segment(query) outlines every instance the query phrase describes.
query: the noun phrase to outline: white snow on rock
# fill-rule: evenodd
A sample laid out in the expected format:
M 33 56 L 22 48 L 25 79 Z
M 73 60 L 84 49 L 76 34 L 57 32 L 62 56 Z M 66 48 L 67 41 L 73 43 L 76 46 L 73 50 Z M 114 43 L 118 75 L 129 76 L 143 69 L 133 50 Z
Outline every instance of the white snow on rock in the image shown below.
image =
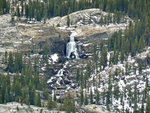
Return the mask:
M 132 88 L 129 90 L 133 93 L 135 89 L 135 82 L 136 84 L 137 89 L 141 94 L 144 90 L 146 85 L 146 80 L 144 80 L 145 76 L 144 78 L 145 74 L 148 79 L 149 82 L 150 80 L 150 66 L 147 65 L 142 71 L 142 75 L 141 73 L 139 73 L 137 60 L 136 59 L 135 57 L 131 57 L 131 55 L 129 55 L 129 56 L 122 64 L 119 60 L 118 64 L 114 65 L 107 66 L 104 70 L 100 71 L 99 69 L 97 73 L 96 74 L 94 70 L 89 79 L 89 82 L 92 83 L 90 88 L 93 92 L 93 94 L 95 94 L 93 90 L 97 88 L 100 93 L 103 93 L 104 89 L 105 89 L 106 92 L 108 89 L 109 75 L 111 74 L 115 77 L 113 78 L 118 80 L 116 81 L 114 81 L 114 83 L 112 83 L 113 89 L 112 87 L 112 91 L 114 91 L 114 86 L 117 82 L 118 85 L 120 94 L 122 94 L 124 95 L 123 99 L 124 103 L 124 109 L 128 109 L 131 112 L 133 112 L 133 108 L 134 104 L 132 103 L 130 107 L 130 105 L 128 93 L 130 93 L 126 90 L 129 88 Z M 112 96 L 112 104 L 110 107 L 111 111 L 119 110 L 119 112 L 115 111 L 118 113 L 120 113 L 121 110 L 122 112 L 123 106 L 121 102 L 121 98 L 120 97 L 117 99 Z M 144 57 L 150 55 L 149 49 L 145 52 L 143 52 L 137 55 L 140 58 L 146 58 Z M 93 77 L 98 83 L 99 81 L 99 75 L 100 77 L 100 84 L 97 86 L 93 86 Z M 137 102 L 137 104 L 140 109 L 141 104 L 140 101 L 138 104 Z M 128 68 L 130 68 L 130 69 L 126 69 L 126 65 L 128 62 Z M 109 60 L 110 54 L 110 53 L 109 52 L 107 57 Z M 142 96 L 143 95 L 139 95 L 141 102 Z M 118 71 L 116 75 L 115 76 L 116 70 Z M 134 70 L 134 68 L 135 67 L 138 69 Z M 111 82 L 113 82 L 113 81 L 111 79 Z M 105 107 L 107 106 L 105 105 L 104 105 Z M 149 93 L 150 95 L 150 92 L 148 92 Z M 128 70 L 128 72 L 126 71 Z M 86 88 L 85 90 L 87 90 Z
M 53 63 L 57 62 L 59 58 L 58 54 L 53 54 L 52 56 L 51 54 L 51 58 L 53 62 Z
M 142 59 L 144 59 L 148 56 L 150 56 L 150 47 L 146 47 L 148 48 L 145 48 L 145 51 L 141 53 L 137 54 L 137 56 L 135 57 Z

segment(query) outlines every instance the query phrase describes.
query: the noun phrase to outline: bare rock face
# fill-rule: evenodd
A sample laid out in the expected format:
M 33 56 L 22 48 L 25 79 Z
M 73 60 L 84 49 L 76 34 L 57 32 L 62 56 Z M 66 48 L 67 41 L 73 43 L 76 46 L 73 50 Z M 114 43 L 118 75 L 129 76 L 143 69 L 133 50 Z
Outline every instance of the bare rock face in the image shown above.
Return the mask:
M 112 113 L 114 112 L 110 112 L 101 107 L 97 105 L 87 105 L 81 108 L 87 113 Z
M 52 113 L 53 112 L 54 113 L 58 113 L 58 111 L 52 110 L 51 111 L 46 108 L 33 106 L 29 106 L 24 104 L 22 106 L 20 103 L 12 102 L 10 103 L 4 104 L 0 104 L 0 113 Z M 59 113 L 66 113 L 62 111 L 63 112 L 59 111 Z
M 31 23 L 23 21 L 23 19 L 22 17 L 20 21 L 14 21 L 12 24 L 11 20 L 11 16 L 9 14 L 5 15 L 1 15 L 0 18 L 0 53 L 3 53 L 1 54 L 0 55 L 0 63 L 2 59 L 2 56 L 6 50 L 7 52 L 11 51 L 13 52 L 20 51 L 25 51 L 37 52 L 42 51 L 43 47 L 44 48 L 46 42 L 48 45 L 50 54 L 51 53 L 59 53 L 60 55 L 64 55 L 65 53 L 66 43 L 68 42 L 69 36 L 69 32 L 64 30 L 63 31 L 52 26 L 38 22 Z
M 96 23 L 99 23 L 100 18 L 106 16 L 108 16 L 108 13 L 101 10 L 97 8 L 93 8 L 91 9 L 87 9 L 79 11 L 74 12 L 70 14 L 69 13 L 70 25 L 76 25 L 74 26 L 83 25 L 92 25 L 90 24 L 96 25 Z M 61 26 L 59 27 L 67 26 L 67 14 L 66 16 L 60 17 L 55 17 L 47 21 L 47 25 L 48 24 L 52 26 Z M 128 18 L 126 17 L 125 17 L 126 19 Z

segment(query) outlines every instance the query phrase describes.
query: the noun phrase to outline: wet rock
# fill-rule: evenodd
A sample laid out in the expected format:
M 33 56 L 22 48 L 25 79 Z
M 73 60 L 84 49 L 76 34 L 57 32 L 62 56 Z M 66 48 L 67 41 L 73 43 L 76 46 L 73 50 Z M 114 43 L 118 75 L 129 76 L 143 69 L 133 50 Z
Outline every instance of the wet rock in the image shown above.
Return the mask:
M 70 56 L 71 59 L 76 59 L 76 56 L 73 51 Z
M 66 60 L 67 59 L 63 56 L 61 56 L 58 61 L 58 63 L 62 63 L 63 64 Z
M 68 79 L 66 78 L 65 77 L 64 82 L 66 85 L 71 83 L 72 82 Z
M 88 57 L 88 55 L 84 54 L 83 53 L 80 57 L 80 58 L 85 59 L 89 58 Z
M 39 44 L 38 44 L 41 49 L 43 49 L 46 43 L 47 45 L 48 43 L 49 53 L 53 54 L 56 53 L 57 53 L 61 56 L 65 56 L 66 52 L 66 48 L 67 40 L 68 37 L 65 37 L 61 39 L 60 37 L 52 37 L 54 38 L 50 38 L 44 41 L 40 41 Z M 64 39 L 65 38 L 67 39 Z

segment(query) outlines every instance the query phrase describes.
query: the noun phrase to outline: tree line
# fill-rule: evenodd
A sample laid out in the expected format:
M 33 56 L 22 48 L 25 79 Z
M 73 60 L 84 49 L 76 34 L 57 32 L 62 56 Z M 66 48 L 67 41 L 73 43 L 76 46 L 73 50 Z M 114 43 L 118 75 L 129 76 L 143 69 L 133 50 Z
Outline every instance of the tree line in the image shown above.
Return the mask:
M 43 79 L 41 81 L 41 78 L 39 74 L 39 72 L 34 70 L 31 63 L 24 60 L 23 59 L 22 54 L 18 52 L 14 54 L 11 51 L 8 56 L 7 51 L 5 54 L 5 58 L 4 60 L 7 66 L 6 70 L 7 74 L 5 74 L 1 73 L 0 78 L 0 103 L 5 103 L 15 101 L 22 103 L 25 103 L 29 105 L 34 105 L 41 106 L 41 94 L 37 91 L 43 91 L 44 93 L 44 98 L 46 98 L 47 99 L 49 95 L 48 93 L 47 86 Z M 15 74 L 14 75 L 10 74 L 10 72 Z
M 0 15 L 4 14 L 9 13 L 10 8 L 10 4 L 9 1 L 5 0 L 0 0 Z
M 127 62 L 125 68 L 125 72 L 118 68 L 112 73 L 108 73 L 108 75 L 105 75 L 109 77 L 107 78 L 100 74 L 97 74 L 96 78 L 93 77 L 93 78 L 92 82 L 89 83 L 88 81 L 91 76 L 89 75 L 94 72 L 91 70 L 94 64 L 90 64 L 90 63 L 84 68 L 78 68 L 76 74 L 76 78 L 80 88 L 80 92 L 79 97 L 80 101 L 80 105 L 96 104 L 99 105 L 105 105 L 109 111 L 112 111 L 113 110 L 117 112 L 129 113 L 130 112 L 128 108 L 126 110 L 125 107 L 124 99 L 127 98 L 127 99 L 129 106 L 133 108 L 133 113 L 145 113 L 149 113 L 150 109 L 150 99 L 149 90 L 150 92 L 149 84 L 148 75 L 140 71 L 139 67 L 135 67 L 134 64 L 130 65 Z M 140 80 L 146 81 L 145 84 L 144 89 L 141 91 L 137 88 L 138 82 L 134 82 L 134 83 L 123 88 L 123 90 L 120 90 L 119 83 L 120 79 L 124 80 L 125 83 L 125 84 L 132 81 L 125 80 L 122 78 L 125 76 L 129 75 L 129 73 L 134 72 L 136 75 L 136 71 L 137 71 L 141 74 L 138 76 L 141 76 Z M 114 106 L 113 101 L 116 100 L 120 102 L 122 107 L 120 110 L 114 107 L 113 104 Z M 99 86 L 103 86 L 103 90 L 99 91 Z M 141 106 L 138 106 L 138 103 L 141 103 Z M 94 86 L 94 90 L 92 87 L 90 86 Z M 87 71 L 82 71 L 85 70 Z

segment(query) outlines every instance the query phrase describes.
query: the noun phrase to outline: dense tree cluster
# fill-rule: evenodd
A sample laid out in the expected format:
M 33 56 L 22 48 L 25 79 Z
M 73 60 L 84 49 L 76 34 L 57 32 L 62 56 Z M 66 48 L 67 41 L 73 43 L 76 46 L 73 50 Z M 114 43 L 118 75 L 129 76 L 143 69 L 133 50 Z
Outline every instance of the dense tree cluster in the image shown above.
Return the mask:
M 127 28 L 123 34 L 121 31 L 120 31 L 116 33 L 113 34 L 113 35 L 108 42 L 108 47 L 109 51 L 119 52 L 121 55 L 121 59 L 124 60 L 124 56 L 126 55 L 127 57 L 130 53 L 132 56 L 136 56 L 135 55 L 143 50 L 143 48 L 150 45 L 150 38 L 149 40 L 150 33 L 148 26 L 146 28 L 145 23 L 146 22 L 142 23 L 144 22 L 136 22 L 135 26 L 132 24 L 130 25 L 128 29 Z
M 10 4 L 9 1 L 5 0 L 0 0 L 0 15 L 4 14 L 9 13 L 10 8 Z
M 8 65 L 6 70 L 10 72 L 21 72 L 23 67 L 22 54 L 21 53 L 16 53 L 14 58 L 12 52 L 10 52 L 8 57 Z M 5 59 L 7 59 L 7 56 L 5 55 Z M 6 54 L 6 53 L 5 54 Z M 7 61 L 6 61 L 7 62 Z
M 28 5 L 26 2 L 24 6 L 23 5 L 23 10 L 25 10 L 25 16 L 30 19 L 33 19 L 34 18 L 39 21 L 44 18 L 45 19 L 50 18 L 56 16 L 63 16 L 68 14 L 68 10 L 70 9 L 70 12 L 74 12 L 80 10 L 92 7 L 98 7 L 96 8 L 100 7 L 96 4 L 98 4 L 98 1 L 95 1 L 93 0 L 94 4 L 88 0 L 78 0 L 80 1 L 72 0 L 44 0 L 44 2 L 42 2 L 39 0 L 35 1 L 29 1 Z M 19 11 L 17 14 L 18 15 L 20 15 Z
M 41 94 L 38 92 L 36 91 L 43 91 L 44 98 L 47 99 L 49 94 L 47 92 L 45 88 L 46 84 L 41 79 L 38 72 L 34 70 L 31 64 L 22 60 L 23 59 L 21 53 L 17 53 L 13 54 L 10 52 L 8 58 L 8 64 L 7 68 L 8 72 L 6 76 L 6 74 L 1 74 L 0 77 L 0 103 L 5 103 L 13 101 L 15 101 L 28 104 L 29 105 L 34 105 L 41 106 Z M 10 72 L 15 72 L 15 74 L 13 75 L 8 73 Z M 7 53 L 8 52 L 4 53 L 7 54 Z M 15 60 L 14 58 L 15 55 Z M 6 54 L 5 56 L 7 56 Z
M 76 110 L 75 103 L 74 96 L 70 94 L 72 93 L 68 92 L 65 97 L 63 103 L 63 105 L 61 109 L 64 111 L 66 111 L 66 113 L 76 113 L 77 109 Z

